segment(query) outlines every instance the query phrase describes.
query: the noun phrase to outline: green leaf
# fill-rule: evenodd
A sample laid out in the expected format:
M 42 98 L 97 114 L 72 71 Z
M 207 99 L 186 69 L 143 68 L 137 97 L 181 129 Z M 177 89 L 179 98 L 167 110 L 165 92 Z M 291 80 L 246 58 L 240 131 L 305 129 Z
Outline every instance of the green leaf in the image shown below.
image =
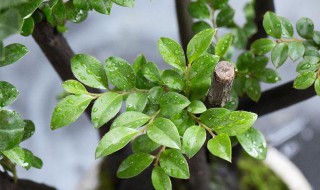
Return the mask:
M 149 90 L 148 97 L 150 102 L 154 104 L 159 104 L 160 99 L 162 96 L 164 92 L 163 87 L 161 86 L 158 86 L 154 87 Z
M 89 8 L 89 1 L 85 0 L 73 0 L 73 3 L 75 7 L 79 9 L 88 10 Z
M 255 17 L 255 14 L 254 5 L 252 1 L 247 3 L 246 3 L 243 10 L 246 18 L 248 22 L 249 21 L 253 21 Z
M 245 83 L 245 90 L 250 99 L 254 100 L 256 102 L 260 99 L 261 93 L 261 89 L 260 84 L 258 80 L 253 78 L 248 78 Z
M 66 92 L 76 94 L 83 94 L 87 93 L 87 91 L 85 87 L 79 82 L 75 80 L 68 80 L 64 82 L 63 81 L 62 86 Z
M 132 143 L 132 149 L 134 153 L 142 152 L 147 153 L 151 153 L 159 147 L 160 145 L 154 142 L 149 138 L 147 134 L 143 134 L 134 139 Z
M 300 73 L 309 72 L 314 72 L 318 70 L 319 64 L 319 58 L 311 56 L 312 57 L 305 57 L 305 59 L 304 59 L 297 65 L 296 70 L 296 71 Z
M 133 137 L 139 133 L 139 131 L 131 128 L 119 127 L 118 127 L 114 129 L 105 134 L 99 143 L 96 149 L 95 156 L 96 159 L 105 156 L 109 155 L 121 149 L 130 142 Z
M 280 76 L 278 74 L 275 70 L 269 68 L 265 68 L 256 73 L 256 76 L 258 80 L 268 83 L 275 83 L 281 80 Z
M 212 28 L 207 22 L 203 21 L 197 21 L 199 22 L 195 22 L 192 26 L 192 30 L 194 33 L 195 34 L 196 34 L 206 29 L 208 29 Z
M 257 55 L 263 55 L 267 53 L 273 49 L 273 48 L 276 44 L 275 42 L 269 39 L 265 38 L 263 38 L 256 40 L 251 46 L 250 51 L 251 49 L 251 52 Z
M 160 100 L 161 113 L 165 116 L 171 116 L 181 111 L 185 108 L 190 104 L 190 101 L 184 96 L 178 93 L 174 92 L 168 92 L 163 95 Z
M 34 29 L 34 25 L 35 25 L 34 21 L 32 17 L 30 17 L 26 19 L 23 22 L 23 23 L 20 34 L 24 36 L 28 36 L 32 34 Z
M 1 0 L 0 9 L 1 10 L 6 9 L 11 7 L 16 6 L 23 3 L 27 2 L 29 0 L 13 0 L 15 1 L 11 0 Z
M 179 134 L 177 129 L 173 122 L 168 119 L 164 118 L 156 118 L 149 126 L 147 130 L 147 134 L 150 139 L 159 144 L 172 148 L 180 149 L 181 145 Z
M 136 59 L 133 64 L 133 68 L 134 72 L 136 75 L 136 87 L 140 89 L 149 89 L 154 86 L 156 85 L 150 81 L 143 76 L 142 70 L 145 64 L 146 66 L 147 62 L 146 59 L 143 55 L 139 55 Z
M 207 110 L 206 107 L 202 101 L 196 100 L 195 100 L 191 101 L 191 102 L 187 109 L 188 111 L 188 112 L 196 114 L 198 114 L 202 113 Z
M 212 108 L 201 114 L 200 119 L 202 123 L 211 128 L 216 132 L 219 134 L 224 133 L 228 135 L 229 136 L 234 136 L 240 134 L 241 134 L 250 128 L 253 124 L 257 118 L 257 114 L 249 112 L 243 111 L 232 111 L 232 112 L 224 108 Z
M 5 47 L 4 48 L 4 61 L 0 61 L 0 67 L 4 66 L 9 65 L 18 61 L 24 57 L 29 51 L 27 47 L 21 44 L 17 43 L 13 43 L 13 44 L 8 45 Z
M 288 45 L 285 43 L 278 43 L 273 49 L 271 53 L 271 58 L 273 65 L 277 68 L 278 68 L 283 65 L 286 60 L 288 57 Z
M 3 107 L 9 105 L 15 101 L 19 94 L 18 89 L 17 91 L 16 87 L 9 83 L 4 81 L 0 81 L 0 110 L 2 106 Z
M 199 126 L 191 126 L 193 127 L 189 127 L 185 132 L 182 140 L 183 144 L 182 148 L 186 155 L 190 158 L 191 158 L 200 150 L 204 143 L 206 139 L 206 133 L 205 129 Z
M 43 165 L 43 163 L 41 159 L 36 156 L 34 156 L 32 164 L 32 167 L 39 169 L 41 169 Z
M 207 6 L 205 2 L 198 1 L 196 2 L 191 2 L 188 7 L 188 10 L 191 16 L 198 19 L 210 19 L 210 15 L 211 15 L 209 7 Z
M 68 125 L 76 121 L 85 110 L 93 99 L 94 99 L 94 97 L 84 94 L 80 94 L 82 95 L 70 95 L 60 101 L 56 106 L 52 114 L 51 119 L 51 129 L 54 130 Z
M 128 111 L 123 113 L 114 120 L 111 126 L 111 130 L 112 129 L 116 127 L 124 127 L 133 128 L 137 128 L 143 125 L 148 121 L 150 120 L 150 117 L 140 112 L 132 111 Z
M 205 30 L 204 30 L 195 35 L 190 41 L 187 47 L 187 56 L 189 63 L 191 63 L 202 55 L 208 48 L 212 41 L 214 34 L 215 36 L 216 30 L 214 29 L 207 29 Z
M 311 39 L 313 38 L 314 26 L 314 25 L 311 19 L 307 18 L 304 17 L 304 18 L 299 19 L 296 24 L 296 29 L 300 37 L 301 36 L 303 38 L 307 39 Z
M 0 41 L 1 41 L 5 38 L 11 35 L 19 32 L 22 25 L 22 20 L 21 16 L 18 11 L 17 11 L 14 9 L 10 10 L 9 10 L 1 14 L 0 15 L 0 32 L 1 30 L 0 37 Z
M 177 114 L 170 118 L 170 119 L 176 126 L 178 130 L 180 136 L 183 136 L 184 132 L 185 134 L 186 129 L 194 125 L 195 125 L 195 123 L 194 119 L 190 116 L 186 110 L 183 110 L 183 111 Z
M 297 77 L 294 82 L 293 87 L 297 89 L 305 89 L 309 87 L 315 82 L 316 78 L 316 73 L 312 72 L 305 72 L 301 74 L 297 76 Z
M 108 88 L 107 76 L 106 75 L 103 69 L 103 67 L 100 61 L 93 57 L 88 55 L 82 54 L 76 54 L 71 60 L 71 69 L 76 78 L 81 82 L 88 86 L 95 88 L 104 89 Z
M 288 53 L 290 57 L 293 60 L 291 61 L 296 61 L 301 58 L 304 54 L 305 50 L 305 48 L 302 42 L 298 42 L 297 41 L 293 42 L 290 42 L 288 45 Z
M 215 66 L 219 60 L 219 57 L 214 55 L 204 55 L 199 58 L 195 61 L 191 67 L 190 74 L 190 99 L 194 100 L 197 99 L 201 99 L 206 96 L 207 93 L 211 85 L 211 83 L 213 72 Z
M 313 40 L 316 44 L 320 45 L 320 31 L 314 31 L 313 36 Z
M 218 27 L 226 26 L 229 27 L 227 26 L 232 26 L 233 22 L 233 20 L 235 13 L 234 9 L 232 9 L 232 8 L 228 6 L 224 8 L 218 13 L 216 20 L 216 23 Z
M 138 93 L 133 93 L 129 95 L 126 101 L 126 111 L 135 111 L 142 112 L 145 108 L 147 104 L 148 100 L 148 94 L 144 93 L 142 93 L 136 92 Z
M 111 83 L 116 87 L 122 90 L 127 90 L 131 89 L 135 87 L 135 76 L 134 72 L 132 68 L 128 62 L 120 58 L 114 57 L 110 57 L 105 61 L 106 63 L 105 68 L 107 75 L 110 80 Z
M 104 14 L 109 15 L 111 11 L 112 5 L 113 4 L 112 0 L 91 0 L 90 3 L 93 9 L 102 14 Z
M 234 30 L 233 33 L 234 38 L 233 39 L 233 43 L 234 47 L 238 48 L 239 49 L 244 49 L 246 47 L 248 40 L 247 34 L 245 30 L 238 28 Z
M 161 153 L 160 160 L 160 165 L 164 172 L 168 175 L 175 178 L 184 179 L 188 179 L 190 176 L 188 164 L 186 160 L 182 154 L 177 150 L 173 149 L 168 149 Z
M 185 89 L 185 77 L 182 76 L 177 72 L 173 70 L 165 70 L 162 74 L 161 79 L 164 84 L 170 88 L 175 90 L 179 90 L 181 91 Z
M 231 142 L 229 136 L 225 134 L 220 134 L 218 135 L 212 139 L 209 140 L 207 146 L 208 150 L 214 155 L 219 157 L 229 162 L 231 162 L 231 156 L 232 152 L 231 147 Z
M 160 78 L 160 73 L 158 69 L 156 64 L 152 62 L 148 62 L 143 66 L 142 71 L 142 73 L 145 78 L 152 82 L 156 83 L 160 83 L 161 79 Z
M 185 71 L 186 65 L 185 57 L 184 52 L 180 44 L 175 41 L 171 39 L 162 37 L 162 38 L 159 39 L 158 43 L 158 47 L 160 55 L 161 55 L 165 62 L 174 67 L 181 70 L 181 71 Z
M 2 151 L 7 150 L 12 148 L 20 143 L 23 137 L 25 124 L 22 118 L 17 112 L 13 111 L 4 110 L 0 110 L 0 151 Z
M 314 87 L 316 92 L 319 97 L 320 95 L 320 78 L 319 77 L 315 80 Z
M 153 186 L 155 189 L 156 190 L 171 190 L 172 188 L 170 177 L 160 168 L 162 167 L 157 166 L 153 169 L 151 177 Z
M 246 152 L 251 156 L 257 159 L 265 159 L 267 154 L 267 146 L 266 141 L 262 133 L 259 131 L 253 128 L 252 127 L 244 133 L 236 136 L 239 142 Z
M 36 158 L 35 157 L 29 150 L 21 148 L 22 147 L 15 147 L 15 148 L 5 151 L 1 152 L 14 163 L 18 165 L 27 169 L 28 169 L 33 166 L 38 166 L 38 164 L 34 163 L 35 159 L 38 163 L 39 158 Z M 41 169 L 42 164 L 41 163 L 40 167 Z M 39 167 L 35 167 L 38 168 L 40 168 Z
M 221 9 L 227 6 L 228 6 L 228 0 L 214 0 L 212 1 L 214 9 Z
M 131 8 L 134 7 L 135 0 L 112 0 L 114 3 L 120 5 L 120 6 L 129 7 Z
M 134 153 L 121 162 L 117 172 L 117 177 L 124 179 L 126 178 L 130 178 L 136 176 L 146 169 L 152 162 L 154 160 L 154 156 L 150 155 L 146 153 Z
M 220 38 L 216 45 L 216 55 L 221 56 L 219 57 L 223 57 L 226 54 L 230 47 L 232 43 L 233 39 L 233 34 L 230 33 L 225 35 Z
M 112 92 L 107 92 L 96 100 L 92 108 L 91 117 L 95 128 L 99 128 L 100 127 L 113 118 L 119 111 L 121 107 L 122 103 L 122 96 L 123 95 Z
M 35 130 L 35 126 L 33 122 L 29 120 L 24 120 L 25 125 L 24 126 L 24 132 L 22 140 L 23 141 L 29 138 L 34 134 Z
M 282 32 L 281 20 L 278 17 L 275 13 L 269 11 L 265 13 L 263 20 L 263 26 L 265 30 L 268 35 L 278 39 L 281 38 Z
M 66 13 L 67 19 L 75 23 L 79 23 L 83 21 L 87 18 L 88 13 L 89 12 L 83 9 L 80 9 L 76 7 L 75 7 L 74 3 L 75 1 L 72 2 L 70 1 L 65 4 L 66 8 Z
M 19 12 L 23 19 L 25 19 L 31 16 L 35 10 L 39 7 L 43 0 L 34 0 L 30 1 L 25 2 L 27 3 L 22 4 L 17 7 L 16 7 L 19 11 Z
M 282 35 L 281 35 L 282 37 L 291 38 L 293 37 L 294 31 L 293 27 L 290 21 L 288 21 L 290 20 L 284 17 L 278 16 L 278 17 L 280 20 L 281 21 Z

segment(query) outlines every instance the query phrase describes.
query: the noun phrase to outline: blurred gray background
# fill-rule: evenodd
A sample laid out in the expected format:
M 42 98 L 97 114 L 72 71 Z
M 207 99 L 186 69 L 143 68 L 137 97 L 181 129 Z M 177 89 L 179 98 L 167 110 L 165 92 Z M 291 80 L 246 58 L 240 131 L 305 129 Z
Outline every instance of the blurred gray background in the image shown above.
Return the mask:
M 70 126 L 54 131 L 50 131 L 50 116 L 57 101 L 56 97 L 62 90 L 61 81 L 31 36 L 26 38 L 16 35 L 6 40 L 5 44 L 19 42 L 28 46 L 30 53 L 18 63 L 0 69 L 0 80 L 5 80 L 15 85 L 21 91 L 18 99 L 10 108 L 18 111 L 27 119 L 33 120 L 36 125 L 36 132 L 33 137 L 21 145 L 31 150 L 44 161 L 44 165 L 41 170 L 33 169 L 29 171 L 20 168 L 18 172 L 19 177 L 27 178 L 46 183 L 62 190 L 74 190 L 81 179 L 89 169 L 98 162 L 94 157 L 95 148 L 98 142 L 98 133 L 88 119 L 84 116 Z M 143 53 L 150 60 L 154 61 L 160 65 L 164 65 L 157 50 L 157 40 L 163 36 L 179 40 L 174 1 L 170 0 L 137 0 L 135 7 L 131 9 L 114 6 L 111 15 L 107 16 L 91 12 L 85 22 L 78 24 L 68 23 L 69 30 L 65 35 L 74 51 L 78 53 L 84 53 L 92 55 L 103 61 L 110 56 L 118 56 L 132 62 L 137 55 Z M 270 145 L 275 146 L 293 161 L 303 172 L 314 188 L 320 187 L 320 182 L 317 175 L 320 171 L 320 166 L 317 162 L 320 158 L 320 149 L 318 145 L 320 137 L 320 128 L 318 118 L 320 114 L 320 97 L 315 97 L 291 107 L 260 118 L 256 123 L 255 127 L 259 128 L 265 134 Z M 314 20 L 316 29 L 320 30 L 319 15 L 320 0 L 282 0 L 275 2 L 277 14 L 288 18 L 294 23 L 303 16 L 308 17 Z M 281 84 L 291 80 L 296 76 L 295 68 L 296 63 L 288 62 L 278 70 L 282 78 Z M 241 10 L 247 1 L 230 0 L 232 7 L 236 9 L 236 22 L 244 25 L 244 16 Z M 264 90 L 270 88 L 274 85 L 263 85 Z

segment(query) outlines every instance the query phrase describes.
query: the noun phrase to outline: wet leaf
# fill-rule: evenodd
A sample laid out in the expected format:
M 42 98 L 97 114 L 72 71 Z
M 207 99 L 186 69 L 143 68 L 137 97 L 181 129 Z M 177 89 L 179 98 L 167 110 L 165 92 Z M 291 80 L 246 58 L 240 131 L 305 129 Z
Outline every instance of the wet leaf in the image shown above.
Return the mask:
M 195 23 L 192 25 L 192 30 L 194 33 L 195 34 L 196 34 L 206 29 L 208 29 L 212 28 L 207 22 L 203 21 L 199 21 Z
M 225 35 L 220 38 L 216 45 L 216 55 L 217 55 L 221 57 L 225 56 L 225 55 L 229 49 L 232 43 L 233 39 L 233 34 L 230 33 Z
M 296 24 L 296 29 L 300 37 L 301 36 L 303 38 L 307 39 L 311 39 L 313 38 L 314 26 L 314 25 L 311 19 L 307 18 L 304 17 L 304 18 L 299 19 Z
M 124 179 L 133 177 L 138 175 L 150 165 L 154 159 L 154 156 L 151 155 L 146 153 L 134 153 L 121 162 L 117 172 L 117 177 Z
M 134 139 L 132 143 L 132 149 L 134 153 L 142 152 L 147 153 L 151 153 L 155 150 L 160 146 L 158 143 L 156 143 L 150 139 L 147 135 L 148 134 L 143 134 Z
M 159 84 L 161 80 L 160 77 L 160 73 L 158 69 L 156 64 L 152 62 L 148 62 L 143 66 L 142 71 L 142 73 L 144 77 L 150 81 L 158 84 L 158 82 Z
M 297 76 L 297 77 L 294 82 L 293 87 L 297 89 L 305 89 L 309 87 L 315 82 L 316 78 L 316 73 L 312 72 L 305 72 L 301 74 Z
M 286 60 L 288 57 L 288 45 L 285 43 L 278 43 L 273 49 L 271 53 L 271 58 L 273 65 L 277 68 L 278 68 L 283 65 Z
M 181 111 L 185 108 L 190 104 L 190 101 L 184 96 L 178 93 L 174 92 L 169 92 L 167 93 L 166 93 L 161 97 L 160 102 L 161 113 L 165 116 L 171 116 L 176 114 Z
M 245 90 L 247 94 L 250 98 L 251 99 L 257 102 L 260 98 L 261 94 L 261 89 L 260 84 L 258 80 L 253 78 L 248 78 L 247 80 L 246 78 L 245 86 Z
M 85 87 L 79 82 L 75 80 L 68 80 L 64 82 L 63 81 L 62 86 L 66 92 L 72 93 L 75 94 L 83 94 L 87 93 L 87 91 Z
M 16 87 L 9 83 L 4 81 L 0 81 L 0 110 L 2 106 L 3 107 L 9 105 L 15 101 L 19 94 L 18 89 L 17 91 Z
M 204 143 L 206 139 L 206 133 L 205 129 L 199 126 L 191 126 L 193 127 L 189 127 L 185 132 L 183 136 L 182 143 L 183 144 L 182 148 L 186 155 L 190 158 L 191 158 L 200 150 Z
M 24 120 L 25 125 L 24 126 L 24 132 L 22 140 L 23 141 L 29 138 L 34 134 L 35 130 L 35 126 L 33 122 L 29 120 Z
M 175 71 L 171 70 L 165 70 L 162 75 L 161 78 L 162 82 L 167 86 L 172 89 L 176 90 L 180 90 L 181 91 L 185 89 L 185 77 L 181 76 L 180 74 Z
M 208 150 L 214 155 L 219 157 L 229 162 L 231 162 L 231 156 L 232 152 L 231 147 L 231 142 L 229 136 L 225 134 L 220 134 L 218 135 L 212 139 L 209 140 L 207 146 Z
M 199 1 L 195 1 L 197 2 L 191 2 L 188 7 L 188 10 L 191 16 L 198 19 L 210 19 L 210 15 L 211 15 L 209 7 L 207 6 L 205 2 Z
M 186 160 L 183 155 L 179 152 L 179 150 L 172 149 L 168 149 L 161 153 L 160 160 L 160 165 L 164 172 L 168 175 L 175 178 L 184 179 L 188 179 L 190 176 L 188 164 Z
M 137 128 L 143 125 L 150 120 L 150 117 L 140 112 L 132 111 L 128 111 L 123 113 L 114 120 L 111 126 L 111 130 L 112 129 L 116 127 L 124 127 L 133 128 Z
M 112 0 L 114 3 L 120 5 L 120 6 L 129 7 L 131 8 L 134 7 L 135 0 Z
M 251 49 L 251 52 L 257 55 L 263 55 L 269 52 L 273 49 L 276 44 L 275 42 L 269 39 L 265 38 L 263 38 L 256 40 L 251 46 L 250 51 Z
M 15 43 L 8 45 L 4 47 L 4 60 L 2 61 L 0 61 L 0 67 L 12 64 L 18 61 L 24 57 L 29 51 L 27 47 L 21 44 Z
M 170 177 L 160 168 L 162 167 L 157 166 L 153 169 L 151 177 L 153 186 L 155 189 L 156 190 L 171 190 L 172 188 Z
M 188 111 L 188 112 L 196 114 L 204 113 L 202 112 L 206 111 L 206 107 L 202 101 L 196 100 L 195 100 L 191 101 L 191 102 L 187 109 Z
M 294 33 L 294 30 L 292 25 L 289 19 L 288 19 L 284 17 L 278 16 L 278 18 L 279 18 L 281 22 L 282 34 L 281 36 L 283 37 L 292 38 Z
M 293 60 L 291 61 L 296 61 L 301 58 L 304 54 L 305 50 L 305 48 L 302 42 L 290 42 L 288 45 L 288 53 L 290 57 Z
M 109 15 L 111 11 L 112 5 L 113 4 L 112 0 L 90 0 L 90 3 L 94 10 L 102 14 L 104 14 Z
M 282 32 L 282 28 L 281 21 L 275 13 L 269 11 L 265 13 L 263 20 L 263 26 L 265 30 L 268 35 L 278 39 L 281 38 Z

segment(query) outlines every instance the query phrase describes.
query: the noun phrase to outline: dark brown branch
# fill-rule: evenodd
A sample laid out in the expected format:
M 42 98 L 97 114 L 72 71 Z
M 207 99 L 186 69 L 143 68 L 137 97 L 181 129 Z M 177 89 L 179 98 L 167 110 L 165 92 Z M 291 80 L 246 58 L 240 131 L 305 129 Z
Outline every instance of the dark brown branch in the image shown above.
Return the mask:
M 19 179 L 17 183 L 12 182 L 14 181 L 13 178 L 6 173 L 0 171 L 0 189 L 3 190 L 56 190 L 55 188 L 48 186 L 44 184 L 34 182 L 29 180 Z
M 192 18 L 189 14 L 187 8 L 190 2 L 190 0 L 176 0 L 175 3 L 176 3 L 176 7 L 177 19 L 179 28 L 180 38 L 182 45 L 183 49 L 186 50 L 187 45 L 190 40 L 193 36 L 192 27 L 192 22 L 193 24 Z

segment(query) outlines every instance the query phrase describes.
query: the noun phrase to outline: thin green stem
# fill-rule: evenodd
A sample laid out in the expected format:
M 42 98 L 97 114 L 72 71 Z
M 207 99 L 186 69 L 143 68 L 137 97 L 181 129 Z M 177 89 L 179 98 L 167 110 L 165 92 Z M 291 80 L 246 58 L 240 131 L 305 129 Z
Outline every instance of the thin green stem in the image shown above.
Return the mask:
M 283 43 L 298 42 L 304 42 L 305 40 L 304 39 L 292 38 L 289 39 L 285 38 L 280 38 L 282 39 L 278 39 L 277 38 L 276 43 L 282 43 L 283 41 Z
M 150 120 L 148 122 L 145 126 L 141 128 L 141 133 L 145 133 L 145 132 L 150 124 L 151 124 L 158 115 L 160 112 L 160 110 L 158 110 L 155 114 L 151 116 Z
M 216 136 L 211 128 L 207 127 L 206 125 L 202 123 L 200 119 L 193 114 L 189 113 L 192 118 L 199 124 L 199 126 L 203 127 L 213 138 Z
M 161 154 L 166 148 L 165 146 L 162 146 L 158 153 L 155 155 L 156 159 L 155 160 L 154 166 L 157 166 L 158 165 Z
M 190 85 L 191 85 L 190 81 L 190 77 L 191 63 L 187 63 L 186 76 L 186 96 L 189 97 L 190 89 Z

